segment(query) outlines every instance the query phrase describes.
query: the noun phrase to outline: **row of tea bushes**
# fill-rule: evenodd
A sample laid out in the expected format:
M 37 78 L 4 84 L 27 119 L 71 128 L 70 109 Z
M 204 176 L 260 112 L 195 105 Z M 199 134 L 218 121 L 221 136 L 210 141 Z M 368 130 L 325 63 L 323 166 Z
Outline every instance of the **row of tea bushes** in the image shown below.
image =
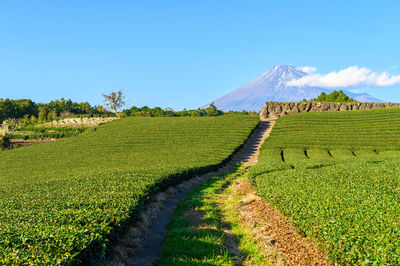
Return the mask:
M 303 234 L 317 241 L 334 263 L 346 265 L 361 264 L 384 265 L 396 265 L 400 263 L 400 181 L 399 177 L 400 165 L 400 107 L 383 109 L 359 111 L 308 113 L 284 116 L 278 119 L 268 139 L 262 146 L 258 164 L 249 170 L 249 177 L 252 184 L 256 186 L 257 193 L 279 209 L 295 223 Z
M 224 162 L 241 146 L 258 123 L 258 117 L 235 115 L 197 118 L 188 117 L 178 118 L 163 117 L 159 118 L 129 117 L 87 130 L 78 136 L 61 141 L 36 145 L 0 152 L 0 264 L 41 264 L 98 263 L 104 256 L 107 244 L 117 237 L 117 233 L 137 214 L 146 199 L 156 192 L 189 177 L 214 169 Z

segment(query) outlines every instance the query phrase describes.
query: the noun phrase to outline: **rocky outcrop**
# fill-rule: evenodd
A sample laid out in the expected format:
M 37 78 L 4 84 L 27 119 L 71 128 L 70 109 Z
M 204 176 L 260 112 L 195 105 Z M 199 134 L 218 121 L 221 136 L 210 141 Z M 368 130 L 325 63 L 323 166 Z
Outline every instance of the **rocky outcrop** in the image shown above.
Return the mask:
M 400 107 L 400 103 L 376 103 L 371 102 L 363 103 L 345 103 L 323 102 L 266 102 L 260 112 L 260 118 L 277 118 L 281 116 L 289 114 L 293 114 L 305 112 L 337 111 L 358 110 L 372 109 L 392 107 Z

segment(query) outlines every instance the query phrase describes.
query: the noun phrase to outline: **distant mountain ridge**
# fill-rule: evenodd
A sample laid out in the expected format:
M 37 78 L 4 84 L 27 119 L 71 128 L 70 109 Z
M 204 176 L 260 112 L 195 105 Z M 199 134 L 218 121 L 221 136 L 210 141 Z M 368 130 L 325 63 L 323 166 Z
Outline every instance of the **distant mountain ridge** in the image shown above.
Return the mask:
M 276 65 L 249 82 L 228 94 L 215 100 L 214 103 L 218 108 L 224 111 L 240 111 L 244 110 L 249 111 L 260 111 L 266 101 L 291 102 L 295 102 L 302 101 L 304 98 L 308 100 L 316 97 L 322 92 L 329 93 L 333 91 L 333 90 L 317 87 L 304 86 L 300 87 L 286 85 L 287 81 L 294 79 L 298 79 L 309 74 L 303 71 L 299 67 L 286 65 Z M 348 96 L 362 102 L 382 102 L 382 101 L 366 93 L 359 94 L 343 90 Z M 202 107 L 210 106 L 208 104 Z

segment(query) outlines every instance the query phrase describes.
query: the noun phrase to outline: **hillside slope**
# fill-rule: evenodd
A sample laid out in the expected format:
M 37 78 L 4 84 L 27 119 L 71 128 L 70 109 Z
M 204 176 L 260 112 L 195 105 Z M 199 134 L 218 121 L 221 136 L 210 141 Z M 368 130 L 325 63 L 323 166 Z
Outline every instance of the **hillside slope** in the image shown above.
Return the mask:
M 87 131 L 78 136 L 51 143 L 34 145 L 0 152 L 0 264 L 64 264 L 79 261 L 83 263 L 92 263 L 104 256 L 105 248 L 112 233 L 125 224 L 130 217 L 134 217 L 148 196 L 171 185 L 197 174 L 216 168 L 232 154 L 247 138 L 249 134 L 259 122 L 258 117 L 234 115 L 226 115 L 217 117 L 154 118 L 130 117 L 115 121 Z
M 305 113 L 289 115 L 278 119 L 269 137 L 262 146 L 258 164 L 250 169 L 249 175 L 251 183 L 256 186 L 257 193 L 276 207 L 293 221 L 305 236 L 315 239 L 327 252 L 332 261 L 340 265 L 377 264 L 397 265 L 400 261 L 400 195 L 398 174 L 400 170 L 400 107 L 383 109 L 335 112 Z

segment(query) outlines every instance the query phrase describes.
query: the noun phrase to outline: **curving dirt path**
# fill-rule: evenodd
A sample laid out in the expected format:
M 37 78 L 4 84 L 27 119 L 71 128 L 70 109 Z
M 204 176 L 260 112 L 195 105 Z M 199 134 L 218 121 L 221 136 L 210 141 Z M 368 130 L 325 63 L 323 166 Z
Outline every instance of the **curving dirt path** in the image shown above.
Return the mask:
M 134 223 L 131 227 L 118 243 L 106 256 L 106 260 L 102 265 L 154 265 L 162 248 L 163 240 L 167 231 L 168 224 L 179 201 L 189 192 L 197 186 L 214 176 L 233 170 L 237 163 L 244 163 L 249 166 L 253 165 L 257 163 L 260 147 L 269 135 L 276 120 L 263 120 L 249 137 L 245 144 L 232 158 L 227 164 L 215 172 L 211 172 L 201 176 L 195 177 L 175 187 L 170 188 L 164 192 L 158 194 L 148 203 L 140 215 L 138 221 Z

